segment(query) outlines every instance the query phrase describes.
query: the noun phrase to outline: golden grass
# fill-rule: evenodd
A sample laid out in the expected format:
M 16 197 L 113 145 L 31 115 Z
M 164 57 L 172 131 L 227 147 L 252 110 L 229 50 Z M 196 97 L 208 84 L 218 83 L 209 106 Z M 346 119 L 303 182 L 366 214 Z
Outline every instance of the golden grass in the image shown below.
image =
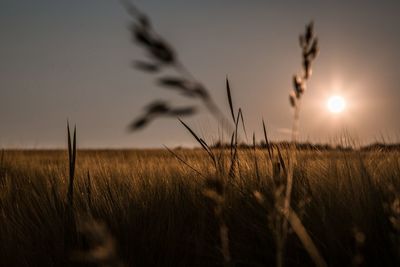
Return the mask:
M 99 245 L 102 250 L 98 259 L 85 256 L 100 265 L 106 266 L 104 262 L 110 261 L 109 265 L 208 266 L 217 266 L 223 263 L 220 250 L 219 227 L 214 212 L 215 207 L 212 200 L 203 194 L 205 179 L 216 174 L 214 166 L 204 151 L 199 149 L 191 150 L 182 149 L 173 151 L 202 173 L 203 177 L 181 163 L 170 152 L 163 150 L 78 151 L 74 186 L 74 210 L 78 233 L 72 233 L 72 248 L 65 241 L 70 226 L 65 225 L 65 214 L 69 177 L 68 154 L 64 151 L 5 151 L 0 174 L 0 212 L 1 216 L 0 239 L 0 266 L 47 266 L 77 264 L 75 255 L 82 255 L 92 244 L 86 230 L 80 229 L 79 224 L 87 225 L 88 218 L 94 221 L 92 229 L 106 229 L 111 234 L 102 234 L 109 240 L 115 240 L 115 247 Z M 396 205 L 400 197 L 400 153 L 396 151 L 389 152 L 375 151 L 369 152 L 347 151 L 296 151 L 297 163 L 292 166 L 293 178 L 293 188 L 291 206 L 329 266 L 349 265 L 361 262 L 371 266 L 396 266 L 399 262 L 399 229 L 395 227 L 400 215 Z M 231 264 L 252 266 L 276 264 L 275 240 L 277 215 L 273 205 L 273 183 L 279 183 L 279 177 L 274 177 L 268 152 L 257 148 L 255 154 L 252 149 L 239 150 L 240 171 L 227 182 L 224 195 L 224 218 L 228 231 Z M 284 261 L 286 265 L 311 265 L 311 261 L 299 239 L 289 228 Z M 365 236 L 365 241 L 360 245 L 354 231 Z M 88 171 L 90 175 L 90 206 L 88 202 Z M 282 157 L 286 161 L 288 156 L 283 148 Z M 257 159 L 258 177 L 255 171 L 255 155 Z M 265 198 L 262 205 L 255 196 Z M 225 165 L 229 167 L 228 158 Z

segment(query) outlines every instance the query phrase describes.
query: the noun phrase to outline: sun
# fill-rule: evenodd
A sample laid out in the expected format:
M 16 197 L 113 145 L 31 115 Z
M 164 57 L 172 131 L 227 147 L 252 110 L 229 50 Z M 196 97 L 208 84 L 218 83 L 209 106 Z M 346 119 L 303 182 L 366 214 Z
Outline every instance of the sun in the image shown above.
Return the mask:
M 327 106 L 328 110 L 332 113 L 340 113 L 345 109 L 346 105 L 346 103 L 343 97 L 339 96 L 332 96 L 328 99 Z

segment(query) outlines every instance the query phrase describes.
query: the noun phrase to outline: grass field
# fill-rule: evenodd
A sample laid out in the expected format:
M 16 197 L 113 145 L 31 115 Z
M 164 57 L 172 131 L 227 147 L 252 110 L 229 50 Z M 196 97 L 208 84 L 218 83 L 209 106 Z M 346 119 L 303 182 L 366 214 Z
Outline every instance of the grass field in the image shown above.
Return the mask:
M 187 4 L 194 10 L 180 8 L 178 2 L 143 4 L 145 9 L 161 15 L 155 22 L 130 0 L 119 0 L 120 4 L 129 17 L 129 24 L 124 23 L 134 45 L 145 53 L 127 58 L 121 53 L 131 53 L 123 43 L 118 43 L 119 32 L 110 19 L 119 14 L 101 3 L 58 5 L 53 14 L 50 1 L 18 10 L 17 5 L 5 4 L 10 34 L 4 34 L 6 57 L 4 61 L 4 97 L 5 126 L 12 125 L 1 140 L 7 148 L 19 141 L 29 144 L 42 134 L 40 145 L 50 147 L 59 121 L 69 117 L 86 126 L 85 136 L 93 136 L 94 143 L 83 140 L 82 145 L 104 147 L 125 142 L 113 139 L 122 129 L 104 132 L 101 125 L 109 127 L 122 118 L 121 112 L 130 112 L 150 99 L 138 115 L 123 122 L 129 134 L 141 130 L 163 118 L 177 119 L 197 143 L 198 149 L 76 150 L 76 126 L 72 134 L 67 120 L 68 150 L 0 150 L 0 266 L 100 266 L 104 267 L 147 266 L 219 266 L 228 267 L 251 266 L 355 266 L 400 266 L 400 144 L 385 145 L 377 144 L 359 148 L 346 129 L 356 130 L 369 141 L 379 132 L 399 132 L 395 122 L 398 76 L 394 50 L 400 39 L 396 38 L 394 8 L 384 4 L 332 5 L 284 3 L 283 14 L 278 3 L 256 3 L 239 6 L 233 3 L 203 5 Z M 216 122 L 218 139 L 211 146 L 184 121 L 204 111 Z M 310 16 L 316 18 L 322 34 L 320 39 L 311 19 L 300 34 L 293 36 L 300 48 L 299 69 L 289 76 L 293 68 L 289 44 L 280 43 L 299 21 Z M 131 66 L 147 75 L 164 93 L 151 92 L 152 87 L 125 76 L 125 71 L 117 67 L 119 63 Z M 262 141 L 253 134 L 250 143 L 242 107 L 250 107 L 248 118 L 250 125 L 261 118 L 264 136 Z M 225 81 L 228 109 L 223 109 L 213 96 L 220 85 L 216 78 L 222 66 Z M 312 142 L 334 136 L 341 127 L 345 131 L 335 147 L 300 142 L 306 137 Z M 271 144 L 263 117 L 268 114 L 268 118 L 277 117 L 270 123 L 274 138 L 285 140 L 289 132 L 292 140 Z M 156 134 L 137 136 L 139 146 L 160 146 Z M 321 72 L 313 72 L 321 41 L 326 53 L 321 59 Z M 181 44 L 178 49 L 157 30 L 158 22 L 166 33 Z M 287 104 L 281 98 L 288 85 L 281 77 L 291 77 L 292 88 L 285 96 Z M 235 84 L 231 92 L 230 77 L 238 75 L 244 82 Z M 166 141 L 167 135 L 159 126 L 152 130 Z M 300 125 L 304 107 L 310 124 Z M 291 129 L 287 115 L 286 107 L 292 112 Z M 319 76 L 314 84 L 308 84 L 312 75 Z M 163 13 L 172 15 L 172 21 L 164 20 Z M 176 135 L 170 143 L 181 145 Z M 302 102 L 305 95 L 311 95 L 309 101 Z M 198 77 L 189 66 L 200 72 Z M 213 131 L 202 127 L 210 136 Z M 169 126 L 170 134 L 178 133 Z
M 0 165 L 0 266 L 223 266 L 276 266 L 279 253 L 283 253 L 283 263 L 288 266 L 312 266 L 313 262 L 295 230 L 289 226 L 283 246 L 279 245 L 282 217 L 274 203 L 286 179 L 285 171 L 292 175 L 293 183 L 291 206 L 328 266 L 400 266 L 400 151 L 326 151 L 281 149 L 284 167 L 269 159 L 267 150 L 240 149 L 235 171 L 229 175 L 229 150 L 214 151 L 219 156 L 217 172 L 205 151 L 198 149 L 182 149 L 173 151 L 193 168 L 188 167 L 166 150 L 134 150 L 78 151 L 74 184 L 73 208 L 66 204 L 68 185 L 68 153 L 64 151 L 2 151 Z M 273 158 L 277 157 L 275 148 Z

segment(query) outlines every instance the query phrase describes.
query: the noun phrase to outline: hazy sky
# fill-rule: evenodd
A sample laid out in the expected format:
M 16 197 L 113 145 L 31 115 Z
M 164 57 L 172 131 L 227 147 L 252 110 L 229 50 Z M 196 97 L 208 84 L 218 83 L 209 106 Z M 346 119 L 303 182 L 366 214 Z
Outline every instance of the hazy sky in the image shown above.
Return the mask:
M 262 1 L 191 1 L 143 0 L 134 2 L 151 17 L 156 29 L 179 51 L 179 57 L 195 76 L 210 88 L 212 95 L 223 111 L 229 114 L 224 85 L 226 74 L 230 78 L 235 106 L 243 108 L 248 130 L 261 137 L 261 118 L 265 119 L 271 138 L 276 140 L 289 139 L 292 114 L 288 101 L 292 75 L 301 70 L 301 53 L 298 43 L 298 35 L 312 18 L 320 41 L 321 52 L 316 60 L 308 90 L 304 95 L 301 113 L 301 139 L 317 142 L 329 141 L 345 130 L 365 144 L 385 136 L 398 142 L 400 133 L 400 30 L 399 1 Z M 133 60 L 145 58 L 143 50 L 132 44 L 127 26 L 131 19 L 117 1 L 103 0 L 34 0 L 0 0 L 0 147 L 64 147 L 66 142 L 65 131 L 67 117 L 78 129 L 78 146 L 83 147 L 158 147 L 163 145 L 193 145 L 191 137 L 175 119 L 159 119 L 140 132 L 128 133 L 125 128 L 141 111 L 143 106 L 153 99 L 166 99 L 173 103 L 184 104 L 185 99 L 157 86 L 153 76 L 138 71 L 130 67 Z M 185 120 L 209 140 L 217 139 L 218 127 L 212 117 L 205 112 Z M 347 109 L 337 117 L 329 114 L 325 106 L 328 95 L 340 94 L 347 100 Z

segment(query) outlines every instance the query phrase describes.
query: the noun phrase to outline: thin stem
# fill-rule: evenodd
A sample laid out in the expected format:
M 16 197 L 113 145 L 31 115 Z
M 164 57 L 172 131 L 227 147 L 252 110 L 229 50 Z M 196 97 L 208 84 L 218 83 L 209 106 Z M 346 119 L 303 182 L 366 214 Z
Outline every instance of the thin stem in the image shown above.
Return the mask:
M 292 128 L 292 142 L 295 143 L 297 142 L 299 130 L 299 122 L 300 110 L 301 102 L 299 98 L 295 106 L 294 111 L 294 116 Z

